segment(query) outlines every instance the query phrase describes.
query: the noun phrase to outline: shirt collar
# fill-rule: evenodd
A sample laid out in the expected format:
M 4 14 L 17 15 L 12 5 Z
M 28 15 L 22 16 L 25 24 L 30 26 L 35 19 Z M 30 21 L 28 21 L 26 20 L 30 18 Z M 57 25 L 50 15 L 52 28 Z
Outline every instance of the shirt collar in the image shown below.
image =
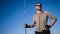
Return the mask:
M 40 14 L 43 14 L 43 12 L 42 10 Z M 37 12 L 36 14 L 38 14 Z

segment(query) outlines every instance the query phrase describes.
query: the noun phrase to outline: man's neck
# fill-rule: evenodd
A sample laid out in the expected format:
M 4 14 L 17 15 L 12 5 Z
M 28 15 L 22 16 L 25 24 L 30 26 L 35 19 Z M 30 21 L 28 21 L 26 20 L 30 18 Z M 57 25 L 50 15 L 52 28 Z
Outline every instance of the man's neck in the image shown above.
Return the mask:
M 37 13 L 41 13 L 41 10 L 37 10 Z

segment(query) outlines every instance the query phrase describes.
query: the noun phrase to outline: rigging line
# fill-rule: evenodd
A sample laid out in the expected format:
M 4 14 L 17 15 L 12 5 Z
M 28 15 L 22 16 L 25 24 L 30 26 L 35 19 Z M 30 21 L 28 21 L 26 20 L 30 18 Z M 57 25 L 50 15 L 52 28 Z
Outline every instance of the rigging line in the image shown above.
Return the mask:
M 25 4 L 25 0 L 24 1 L 24 23 L 26 23 L 26 9 Z
M 26 24 L 26 6 L 25 8 L 26 4 L 25 6 L 25 0 L 24 1 L 24 24 Z M 25 27 L 25 34 L 27 34 L 26 29 Z

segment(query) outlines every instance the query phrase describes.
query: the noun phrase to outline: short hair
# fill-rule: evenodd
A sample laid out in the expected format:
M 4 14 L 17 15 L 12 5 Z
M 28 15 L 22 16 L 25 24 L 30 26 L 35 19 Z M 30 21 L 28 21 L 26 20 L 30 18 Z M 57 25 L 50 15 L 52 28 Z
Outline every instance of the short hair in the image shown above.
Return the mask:
M 38 4 L 40 4 L 41 7 L 43 5 L 39 2 L 36 2 L 35 6 Z

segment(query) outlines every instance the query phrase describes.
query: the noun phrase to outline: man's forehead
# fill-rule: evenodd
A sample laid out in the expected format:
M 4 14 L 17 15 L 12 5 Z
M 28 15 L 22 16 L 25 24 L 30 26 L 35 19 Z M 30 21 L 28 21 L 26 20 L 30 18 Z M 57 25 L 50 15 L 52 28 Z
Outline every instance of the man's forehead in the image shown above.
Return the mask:
M 38 5 L 42 5 L 39 3 L 35 4 Z

